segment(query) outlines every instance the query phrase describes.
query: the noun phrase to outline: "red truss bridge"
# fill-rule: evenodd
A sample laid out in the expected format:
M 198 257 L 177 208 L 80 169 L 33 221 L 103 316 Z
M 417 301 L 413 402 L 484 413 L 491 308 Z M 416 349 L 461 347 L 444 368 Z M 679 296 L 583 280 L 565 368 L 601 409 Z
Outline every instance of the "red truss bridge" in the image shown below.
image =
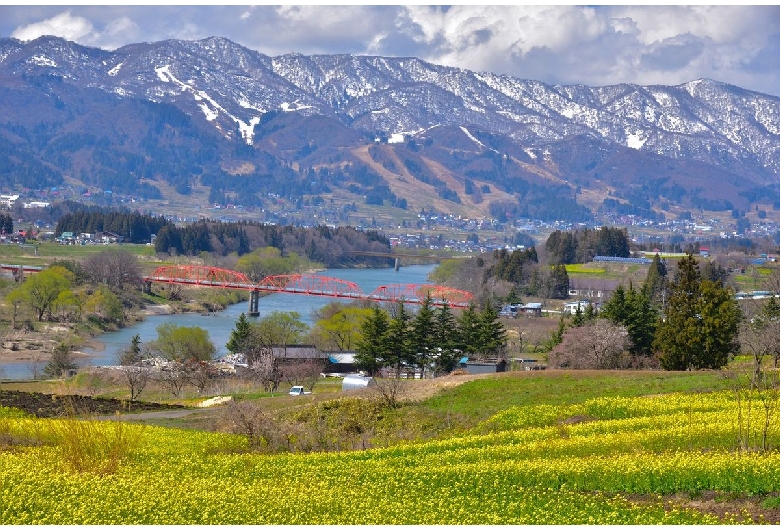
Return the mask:
M 149 287 L 153 283 L 160 283 L 245 290 L 250 291 L 250 314 L 257 314 L 257 301 L 259 292 L 276 292 L 383 302 L 421 304 L 429 294 L 432 304 L 440 306 L 446 304 L 452 307 L 467 307 L 473 300 L 473 295 L 469 292 L 444 286 L 425 284 L 397 284 L 380 286 L 370 293 L 365 293 L 356 283 L 340 279 L 310 274 L 275 275 L 266 277 L 258 282 L 251 281 L 245 274 L 230 270 L 205 266 L 164 266 L 156 269 L 151 275 L 144 277 L 144 281 Z

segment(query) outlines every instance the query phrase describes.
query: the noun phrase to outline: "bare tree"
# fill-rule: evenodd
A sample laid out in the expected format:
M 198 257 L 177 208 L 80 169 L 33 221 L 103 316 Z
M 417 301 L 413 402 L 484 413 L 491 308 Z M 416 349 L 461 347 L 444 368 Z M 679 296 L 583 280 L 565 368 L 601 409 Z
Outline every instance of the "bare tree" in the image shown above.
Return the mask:
M 745 353 L 751 353 L 753 366 L 752 383 L 754 388 L 758 388 L 761 383 L 763 365 L 766 359 L 773 359 L 775 369 L 780 359 L 780 304 L 776 298 L 770 297 L 759 304 L 755 299 L 741 306 L 744 317 L 740 326 L 739 336 L 741 351 Z
M 217 369 L 211 364 L 208 362 L 192 359 L 184 363 L 185 375 L 190 384 L 192 384 L 197 390 L 198 394 L 202 394 L 210 383 L 217 377 L 218 373 Z
M 29 369 L 33 380 L 38 380 L 42 373 L 43 368 L 45 364 L 41 357 L 41 354 L 38 350 L 32 353 L 29 365 Z
M 397 408 L 406 388 L 407 381 L 400 378 L 397 370 L 393 369 L 384 369 L 380 377 L 373 377 L 374 384 L 369 386 L 372 392 L 379 398 L 383 405 L 389 408 Z
M 151 368 L 144 364 L 143 359 L 149 356 L 149 351 L 148 346 L 144 346 L 145 354 L 141 347 L 140 335 L 136 334 L 131 340 L 131 344 L 126 348 L 120 352 L 119 361 L 124 379 L 128 386 L 130 393 L 130 402 L 135 401 L 147 385 L 151 377 Z
M 317 359 L 311 358 L 298 361 L 289 362 L 281 367 L 281 373 L 286 382 L 292 386 L 301 384 L 312 391 L 316 383 L 320 378 L 322 372 L 326 365 L 325 359 Z
M 147 385 L 151 377 L 151 368 L 138 363 L 137 365 L 123 366 L 120 368 L 124 376 L 124 379 L 128 386 L 130 393 L 130 401 L 132 402 L 136 400 Z
M 141 279 L 140 266 L 136 256 L 127 251 L 116 248 L 109 248 L 86 258 L 83 263 L 83 268 L 93 282 L 105 284 L 115 290 L 121 290 L 127 285 L 138 285 Z
M 630 365 L 630 356 L 627 352 L 630 348 L 631 342 L 625 327 L 613 324 L 605 319 L 597 319 L 592 323 L 567 330 L 563 337 L 563 341 L 549 353 L 548 363 L 551 368 L 589 369 L 614 369 L 625 368 Z
M 188 382 L 185 369 L 182 362 L 176 361 L 169 362 L 157 371 L 154 372 L 154 379 L 169 389 L 173 397 L 179 397 L 183 389 L 184 385 Z

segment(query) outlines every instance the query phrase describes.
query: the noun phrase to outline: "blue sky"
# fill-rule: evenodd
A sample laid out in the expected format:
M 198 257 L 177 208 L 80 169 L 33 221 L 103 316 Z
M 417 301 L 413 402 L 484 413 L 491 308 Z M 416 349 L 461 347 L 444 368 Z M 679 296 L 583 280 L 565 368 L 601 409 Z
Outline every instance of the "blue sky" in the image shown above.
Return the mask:
M 709 78 L 780 97 L 780 5 L 743 6 L 695 5 L 622 5 L 488 6 L 362 5 L 351 6 L 309 5 L 254 6 L 152 5 L 110 6 L 92 5 L 0 6 L 0 36 L 30 40 L 42 35 L 55 35 L 86 45 L 113 50 L 126 44 L 171 39 L 195 40 L 217 35 L 268 55 L 338 53 L 417 57 L 438 64 L 498 73 L 555 84 L 609 85 L 623 83 L 675 85 L 699 78 Z

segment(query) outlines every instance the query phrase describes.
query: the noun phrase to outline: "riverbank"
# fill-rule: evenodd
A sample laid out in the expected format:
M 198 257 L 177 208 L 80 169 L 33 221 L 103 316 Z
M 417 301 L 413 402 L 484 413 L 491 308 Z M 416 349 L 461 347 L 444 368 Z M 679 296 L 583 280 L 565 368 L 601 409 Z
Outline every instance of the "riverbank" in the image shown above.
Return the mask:
M 50 351 L 29 348 L 7 349 L 4 346 L 0 351 L 0 363 L 18 364 L 47 363 L 51 356 Z M 80 359 L 88 360 L 95 355 L 82 351 L 81 348 L 88 348 L 95 352 L 101 352 L 105 350 L 105 344 L 96 340 L 90 339 L 77 349 L 72 351 L 72 355 L 77 362 Z
M 0 364 L 26 365 L 45 364 L 50 360 L 52 350 L 59 342 L 73 337 L 74 330 L 69 325 L 42 323 L 40 330 L 33 331 L 27 330 L 16 330 L 5 336 L 0 344 Z M 81 361 L 86 362 L 105 350 L 106 344 L 98 338 L 107 332 L 102 332 L 82 341 L 77 348 L 72 351 L 72 356 L 77 363 Z M 172 304 L 147 305 L 142 309 L 135 311 L 128 325 L 143 321 L 148 317 L 173 314 L 188 310 L 185 308 L 178 311 L 171 305 Z

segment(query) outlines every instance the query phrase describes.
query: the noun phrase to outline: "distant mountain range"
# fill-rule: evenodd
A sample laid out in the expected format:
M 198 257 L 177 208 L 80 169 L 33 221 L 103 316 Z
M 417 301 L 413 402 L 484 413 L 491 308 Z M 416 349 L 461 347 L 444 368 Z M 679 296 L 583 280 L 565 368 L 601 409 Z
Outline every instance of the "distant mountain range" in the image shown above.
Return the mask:
M 282 199 L 298 205 L 334 204 L 348 210 L 366 206 L 405 209 L 410 215 L 424 209 L 469 216 L 583 220 L 608 212 L 653 218 L 695 209 L 718 211 L 780 208 L 780 99 L 704 78 L 677 86 L 563 86 L 431 64 L 418 59 L 343 55 L 285 55 L 271 58 L 222 38 L 133 44 L 111 51 L 84 47 L 59 38 L 43 37 L 30 42 L 0 38 L 0 186 L 4 192 L 48 189 L 66 184 L 140 198 L 163 199 L 174 193 L 186 196 L 196 186 L 209 190 L 208 203 L 260 207 Z

